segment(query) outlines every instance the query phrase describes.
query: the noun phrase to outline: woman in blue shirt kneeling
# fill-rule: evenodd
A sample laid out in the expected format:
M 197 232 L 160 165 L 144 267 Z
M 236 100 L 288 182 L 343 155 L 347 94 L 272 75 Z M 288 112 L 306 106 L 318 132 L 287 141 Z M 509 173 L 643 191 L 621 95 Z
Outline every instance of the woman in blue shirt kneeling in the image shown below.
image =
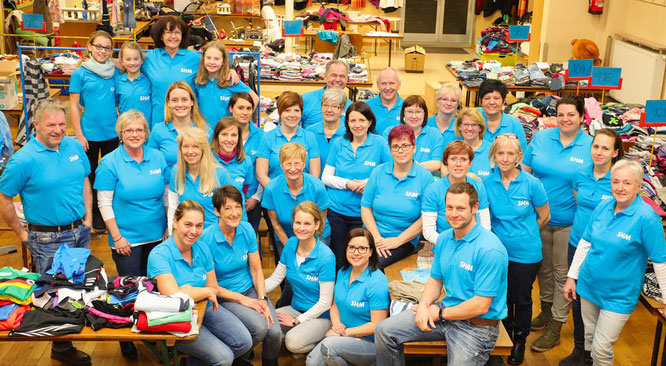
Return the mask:
M 342 267 L 338 272 L 335 287 L 334 302 L 330 311 L 332 327 L 326 334 L 326 338 L 313 349 L 308 356 L 306 366 L 341 365 L 353 365 L 362 366 L 375 364 L 376 356 L 374 341 L 374 331 L 377 324 L 389 316 L 390 297 L 388 287 L 388 279 L 378 268 L 379 261 L 372 234 L 364 228 L 354 228 L 349 233 Z

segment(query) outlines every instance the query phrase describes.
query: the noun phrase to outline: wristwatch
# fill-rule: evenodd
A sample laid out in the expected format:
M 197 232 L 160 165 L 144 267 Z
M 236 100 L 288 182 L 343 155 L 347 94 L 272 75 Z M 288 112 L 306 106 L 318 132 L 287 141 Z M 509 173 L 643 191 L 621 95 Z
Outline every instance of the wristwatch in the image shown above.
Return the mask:
M 267 303 L 269 300 L 269 298 L 265 295 L 259 300 L 265 300 Z
M 295 327 L 296 325 L 296 320 L 298 320 L 294 317 L 292 320 L 292 327 Z
M 443 316 L 443 312 L 444 308 L 440 308 L 439 313 L 439 319 L 440 321 L 444 320 Z

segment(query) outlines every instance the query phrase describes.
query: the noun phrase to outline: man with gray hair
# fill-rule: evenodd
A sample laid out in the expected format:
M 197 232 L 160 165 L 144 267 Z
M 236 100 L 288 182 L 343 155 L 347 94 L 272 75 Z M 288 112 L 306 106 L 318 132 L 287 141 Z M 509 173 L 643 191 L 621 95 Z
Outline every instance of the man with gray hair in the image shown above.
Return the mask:
M 376 119 L 376 126 L 375 130 L 380 134 L 389 127 L 400 125 L 400 114 L 404 100 L 398 93 L 401 85 L 400 75 L 394 68 L 388 67 L 383 69 L 378 73 L 376 82 L 379 95 L 365 101 L 370 107 Z
M 343 60 L 331 60 L 326 65 L 324 80 L 326 84 L 323 88 L 302 94 L 303 102 L 303 109 L 301 121 L 302 127 L 307 128 L 323 121 L 323 116 L 321 110 L 321 101 L 323 93 L 327 88 L 344 90 L 348 81 L 349 69 L 348 65 Z M 342 114 L 341 122 L 344 124 L 345 112 L 352 102 L 348 98 Z
M 75 247 L 88 248 L 90 243 L 90 227 L 92 223 L 92 192 L 88 176 L 90 172 L 90 164 L 80 143 L 72 137 L 66 137 L 66 108 L 57 100 L 48 98 L 37 103 L 34 118 L 35 135 L 27 144 L 11 157 L 0 180 L 0 214 L 19 238 L 30 250 L 33 262 L 38 273 L 43 274 L 48 270 L 48 264 L 62 244 L 67 243 L 70 248 Z M 91 365 L 91 359 L 89 355 L 74 348 L 72 342 L 53 342 L 51 358 L 73 365 Z M 12 200 L 17 194 L 20 195 L 27 223 L 27 231 L 20 225 Z

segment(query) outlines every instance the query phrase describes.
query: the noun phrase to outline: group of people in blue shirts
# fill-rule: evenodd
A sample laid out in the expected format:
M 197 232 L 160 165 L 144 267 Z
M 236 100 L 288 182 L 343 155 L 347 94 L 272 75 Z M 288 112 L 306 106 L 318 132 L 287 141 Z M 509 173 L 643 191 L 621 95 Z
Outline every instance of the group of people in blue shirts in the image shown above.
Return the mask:
M 77 138 L 65 137 L 67 110 L 56 100 L 41 101 L 35 112 L 35 137 L 11 158 L 0 181 L 0 214 L 30 250 L 40 273 L 62 242 L 87 248 L 96 207 L 107 231 L 112 255 L 119 275 L 147 275 L 157 279 L 159 292 L 168 295 L 183 292 L 197 301 L 209 301 L 204 321 L 196 340 L 176 342 L 188 365 L 225 365 L 250 363 L 252 347 L 262 342 L 262 364 L 276 365 L 282 344 L 309 365 L 404 365 L 403 342 L 447 339 L 449 365 L 484 365 L 489 359 L 502 321 L 514 344 L 508 363 L 514 365 L 523 363 L 527 337 L 532 330 L 546 329 L 530 346 L 539 353 L 558 345 L 560 332 L 573 302 L 575 349 L 560 365 L 613 364 L 613 345 L 636 303 L 649 256 L 660 283 L 666 285 L 666 246 L 658 216 L 639 196 L 643 170 L 639 163 L 623 159 L 622 140 L 616 132 L 603 128 L 593 137 L 583 132 L 584 104 L 580 96 L 563 96 L 556 106 L 558 127 L 538 132 L 528 146 L 521 122 L 502 111 L 508 90 L 500 80 L 485 80 L 480 87 L 481 108 L 460 108 L 461 90 L 448 82 L 436 92 L 437 111 L 431 116 L 421 95 L 399 96 L 400 74 L 391 67 L 377 75 L 378 96 L 352 103 L 343 92 L 349 72 L 347 63 L 336 59 L 326 65 L 324 88 L 301 95 L 287 90 L 277 100 L 279 124 L 266 132 L 252 122 L 258 99 L 229 69 L 229 56 L 219 41 L 207 44 L 202 55 L 187 49 L 187 28 L 181 19 L 164 16 L 151 29 L 157 47 L 145 56 L 134 42 L 123 45 L 117 63 L 110 59 L 112 40 L 105 32 L 94 32 L 87 46 L 90 57 L 73 73 L 69 111 Z M 418 305 L 389 316 L 390 296 L 384 268 L 416 252 L 424 241 L 434 244 L 433 268 Z M 263 215 L 275 249 L 276 269 L 264 279 L 256 231 Z M 74 364 L 90 364 L 90 357 L 67 342 L 54 343 L 51 357 Z M 29 230 L 22 229 L 10 199 L 20 194 Z M 532 284 L 539 280 L 541 312 L 532 320 Z M 121 342 L 121 351 L 127 358 L 137 357 L 133 343 Z M 281 286 L 283 295 L 275 307 L 266 295 Z M 607 268 L 618 268 L 609 280 Z

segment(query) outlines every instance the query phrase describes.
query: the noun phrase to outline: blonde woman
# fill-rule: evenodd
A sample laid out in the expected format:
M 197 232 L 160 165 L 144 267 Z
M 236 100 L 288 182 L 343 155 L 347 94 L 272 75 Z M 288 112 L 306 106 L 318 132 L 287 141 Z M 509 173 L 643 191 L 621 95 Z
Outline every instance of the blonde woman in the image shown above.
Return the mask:
M 217 219 L 212 200 L 213 193 L 215 189 L 232 183 L 227 170 L 216 162 L 212 155 L 207 136 L 202 130 L 192 127 L 188 127 L 181 132 L 177 139 L 178 149 L 177 163 L 171 171 L 169 182 L 169 198 L 168 223 L 172 222 L 174 212 L 179 203 L 188 200 L 198 202 L 204 209 L 206 227 L 215 223 Z
M 147 76 L 141 72 L 141 68 L 144 58 L 142 50 L 136 41 L 128 41 L 123 44 L 120 50 L 119 56 L 120 68 L 121 72 L 115 79 L 115 87 L 118 103 L 118 112 L 121 114 L 132 109 L 142 112 L 150 125 L 151 121 L 152 104 L 151 99 L 151 83 Z
M 475 108 L 465 108 L 460 111 L 457 117 L 454 127 L 455 133 L 458 138 L 463 140 L 471 147 L 474 152 L 474 158 L 469 171 L 483 180 L 490 175 L 491 168 L 489 161 L 489 153 L 491 142 L 484 140 L 484 135 L 486 130 L 486 126 L 481 112 Z
M 454 129 L 456 114 L 460 108 L 460 103 L 462 99 L 462 91 L 458 86 L 449 82 L 445 82 L 435 94 L 437 110 L 436 114 L 428 118 L 427 126 L 436 128 L 442 133 L 443 139 L 443 145 L 445 149 L 450 142 L 461 139 L 456 136 Z

